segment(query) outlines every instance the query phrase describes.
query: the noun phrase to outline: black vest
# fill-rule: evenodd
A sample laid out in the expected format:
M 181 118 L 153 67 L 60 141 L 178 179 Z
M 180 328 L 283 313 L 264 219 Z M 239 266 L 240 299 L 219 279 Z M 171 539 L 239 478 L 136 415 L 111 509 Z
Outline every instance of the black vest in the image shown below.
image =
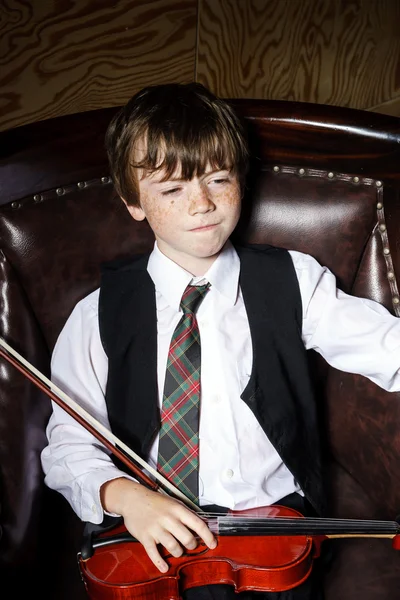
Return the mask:
M 301 338 L 302 308 L 298 280 L 288 251 L 267 246 L 237 248 L 241 264 L 239 280 L 249 321 L 253 351 L 253 365 L 250 380 L 241 397 L 253 412 L 264 431 L 320 516 L 325 513 L 325 496 L 323 488 L 320 444 L 316 408 L 308 368 L 307 355 Z M 115 262 L 103 266 L 99 305 L 99 323 L 101 339 L 109 361 L 106 401 L 111 428 L 114 434 L 145 459 L 160 425 L 157 383 L 157 326 L 155 292 L 154 285 L 147 271 L 148 254 L 125 263 Z

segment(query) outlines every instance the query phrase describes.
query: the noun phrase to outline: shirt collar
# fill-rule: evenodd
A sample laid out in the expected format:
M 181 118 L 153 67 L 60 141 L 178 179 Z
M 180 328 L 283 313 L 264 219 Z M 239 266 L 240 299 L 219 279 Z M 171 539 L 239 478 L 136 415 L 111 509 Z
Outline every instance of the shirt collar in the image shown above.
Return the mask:
M 228 300 L 229 304 L 233 306 L 237 300 L 240 266 L 239 258 L 231 242 L 228 240 L 220 254 L 203 277 L 195 277 L 166 256 L 160 251 L 156 241 L 153 250 L 149 258 L 147 269 L 154 283 L 157 292 L 161 293 L 170 307 L 179 312 L 181 299 L 183 293 L 188 284 L 193 283 L 198 284 L 204 280 L 209 283 Z

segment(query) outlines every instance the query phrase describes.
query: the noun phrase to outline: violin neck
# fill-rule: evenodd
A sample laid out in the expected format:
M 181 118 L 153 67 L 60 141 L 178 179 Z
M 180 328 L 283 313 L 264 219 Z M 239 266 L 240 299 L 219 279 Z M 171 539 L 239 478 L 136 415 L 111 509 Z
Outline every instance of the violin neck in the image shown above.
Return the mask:
M 248 536 L 284 535 L 288 536 L 305 535 L 319 535 L 330 538 L 353 537 L 394 537 L 400 533 L 400 525 L 395 521 L 384 521 L 340 519 L 274 517 L 276 518 L 257 518 L 235 517 L 227 515 L 210 520 L 209 526 L 220 536 Z

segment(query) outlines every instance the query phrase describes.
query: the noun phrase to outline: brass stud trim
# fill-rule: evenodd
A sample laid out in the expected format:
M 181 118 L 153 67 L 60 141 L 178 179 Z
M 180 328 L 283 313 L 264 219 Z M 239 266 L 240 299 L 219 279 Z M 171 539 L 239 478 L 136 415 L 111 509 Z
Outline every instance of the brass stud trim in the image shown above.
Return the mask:
M 106 184 L 112 184 L 113 182 L 111 176 L 103 176 L 88 180 L 76 182 L 55 188 L 48 189 L 38 193 L 32 194 L 24 198 L 19 199 L 19 200 L 9 204 L 10 208 L 22 208 L 27 204 L 32 203 L 37 204 L 43 201 L 48 201 L 58 196 L 58 197 L 72 193 L 76 193 L 77 189 L 82 190 L 88 187 L 93 187 Z
M 356 177 L 353 177 L 353 182 L 355 183 L 359 183 L 360 180 L 358 176 L 354 176 Z
M 376 193 L 379 199 L 376 205 L 378 209 L 378 231 L 379 231 L 383 247 L 383 252 L 386 269 L 386 275 L 389 286 L 392 299 L 392 304 L 395 315 L 400 317 L 400 296 L 396 280 L 396 276 L 391 256 L 387 231 L 387 227 L 384 220 L 382 196 L 383 191 L 379 185 Z
M 332 179 L 334 177 L 334 173 L 333 172 L 329 172 L 327 176 L 328 176 L 328 178 Z
M 304 168 L 300 168 L 298 172 L 300 176 L 304 175 L 305 174 L 305 170 Z
M 278 172 L 280 171 L 280 167 L 278 166 L 274 166 L 273 169 L 273 171 L 277 173 Z
M 378 180 L 375 182 L 376 187 L 381 187 L 382 185 L 382 181 Z

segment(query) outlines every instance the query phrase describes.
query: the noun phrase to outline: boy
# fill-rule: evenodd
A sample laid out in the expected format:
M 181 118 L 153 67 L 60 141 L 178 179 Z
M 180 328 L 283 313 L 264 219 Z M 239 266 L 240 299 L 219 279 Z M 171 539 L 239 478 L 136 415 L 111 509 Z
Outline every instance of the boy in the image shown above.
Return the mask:
M 323 514 L 325 501 L 316 414 L 307 368 L 306 349 L 315 348 L 333 367 L 365 375 L 387 390 L 400 391 L 399 362 L 400 322 L 377 303 L 348 296 L 336 289 L 335 277 L 308 255 L 272 248 L 235 248 L 229 239 L 239 219 L 248 158 L 245 132 L 230 106 L 197 84 L 173 84 L 142 89 L 115 117 L 107 130 L 106 143 L 114 185 L 134 220 L 147 219 L 157 239 L 152 254 L 104 269 L 101 287 L 77 304 L 59 337 L 52 357 L 52 379 L 87 408 L 120 438 L 201 505 L 239 510 L 278 503 L 298 508 L 303 514 Z M 151 561 L 165 574 L 169 567 L 159 554 L 159 544 L 175 557 L 196 546 L 197 535 L 212 549 L 217 541 L 202 520 L 179 501 L 148 490 L 118 468 L 97 441 L 56 405 L 48 426 L 49 445 L 41 455 L 47 485 L 63 494 L 83 521 L 101 523 L 105 514 L 122 515 L 127 529 L 143 544 Z M 270 600 L 323 598 L 317 578 L 310 577 L 303 585 L 286 593 L 242 593 L 240 598 L 258 597 Z M 218 585 L 187 590 L 186 599 L 238 597 L 230 586 Z M 168 417 L 178 401 L 182 424 L 171 452 Z M 195 295 L 197 306 L 189 308 L 189 298 Z

